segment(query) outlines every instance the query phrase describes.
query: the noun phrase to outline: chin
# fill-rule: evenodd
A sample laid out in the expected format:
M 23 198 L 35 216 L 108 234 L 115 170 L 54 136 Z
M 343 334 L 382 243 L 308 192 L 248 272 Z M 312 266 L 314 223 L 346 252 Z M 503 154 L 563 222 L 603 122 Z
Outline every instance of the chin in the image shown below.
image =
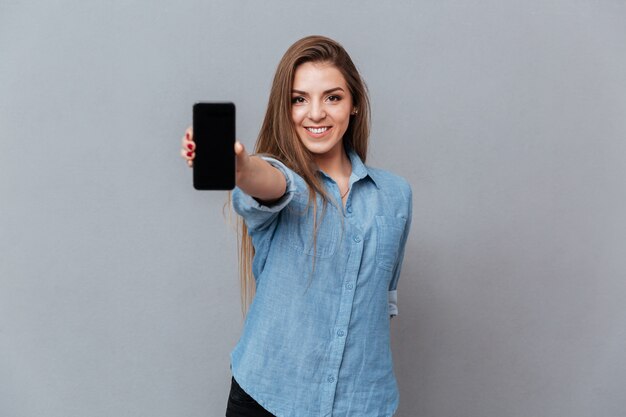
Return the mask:
M 304 146 L 312 153 L 316 155 L 323 155 L 328 153 L 340 145 L 340 142 L 332 143 L 312 143 L 308 141 L 304 141 Z
M 300 135 L 300 140 L 307 149 L 310 152 L 317 155 L 322 155 L 327 153 L 335 149 L 336 147 L 341 145 L 342 141 L 331 138 L 323 140 L 312 139 L 305 135 L 304 138 Z

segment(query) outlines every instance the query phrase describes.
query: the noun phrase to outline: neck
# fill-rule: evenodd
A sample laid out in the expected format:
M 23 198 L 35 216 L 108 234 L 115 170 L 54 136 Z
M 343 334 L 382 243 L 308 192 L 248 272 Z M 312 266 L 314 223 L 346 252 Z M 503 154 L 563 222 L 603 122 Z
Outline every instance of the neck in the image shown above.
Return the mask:
M 352 169 L 350 159 L 349 159 L 343 146 L 337 146 L 334 150 L 323 155 L 316 155 L 315 161 L 320 169 L 329 176 L 338 182 L 343 178 L 349 177 Z

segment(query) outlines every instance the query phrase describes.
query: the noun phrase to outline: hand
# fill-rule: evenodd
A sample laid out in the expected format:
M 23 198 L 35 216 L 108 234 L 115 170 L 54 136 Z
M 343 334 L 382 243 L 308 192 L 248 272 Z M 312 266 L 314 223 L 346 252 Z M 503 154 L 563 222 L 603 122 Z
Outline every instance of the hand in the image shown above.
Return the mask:
M 190 127 L 186 129 L 185 135 L 182 139 L 181 156 L 186 159 L 188 166 L 191 167 L 193 166 L 193 160 L 195 157 L 195 153 L 196 145 L 193 139 L 193 129 L 194 128 Z
M 238 183 L 250 166 L 250 156 L 245 149 L 245 147 L 237 140 L 234 145 L 236 160 L 236 182 Z M 188 127 L 182 140 L 181 156 L 186 160 L 189 167 L 193 167 L 193 160 L 195 157 L 196 144 L 193 140 L 193 127 Z

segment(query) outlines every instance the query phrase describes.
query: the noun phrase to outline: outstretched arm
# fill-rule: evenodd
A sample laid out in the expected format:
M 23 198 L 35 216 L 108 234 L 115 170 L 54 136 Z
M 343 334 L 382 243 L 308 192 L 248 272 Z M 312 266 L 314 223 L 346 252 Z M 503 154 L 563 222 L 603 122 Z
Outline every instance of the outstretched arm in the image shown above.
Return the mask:
M 255 198 L 263 204 L 270 204 L 276 201 L 285 194 L 286 188 L 286 180 L 283 174 L 276 168 L 258 156 L 249 155 L 242 144 L 237 140 L 235 144 L 236 166 L 236 185 L 247 194 Z M 196 146 L 193 140 L 193 128 L 189 127 L 186 131 L 182 141 L 181 156 L 185 158 L 189 167 L 193 167 L 193 160 L 195 156 L 195 150 Z

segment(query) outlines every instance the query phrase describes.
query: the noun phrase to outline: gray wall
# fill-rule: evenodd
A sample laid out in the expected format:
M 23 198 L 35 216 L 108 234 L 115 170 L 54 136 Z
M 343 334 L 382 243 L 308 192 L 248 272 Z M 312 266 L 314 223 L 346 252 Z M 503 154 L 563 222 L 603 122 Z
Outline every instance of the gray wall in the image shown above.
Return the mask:
M 372 165 L 388 168 L 409 179 L 414 189 L 414 223 L 399 289 L 399 315 L 392 323 L 394 363 L 402 395 L 397 417 L 622 416 L 626 413 L 626 130 L 626 5 L 621 1 L 403 1 L 289 2 L 267 1 L 109 2 L 0 0 L 0 413 L 3 417 L 218 416 L 224 413 L 230 377 L 229 354 L 241 332 L 235 233 L 222 212 L 227 193 L 194 191 L 190 171 L 179 156 L 180 137 L 191 122 L 191 103 L 200 100 L 233 100 L 238 106 L 238 137 L 251 148 L 264 114 L 271 78 L 280 56 L 292 42 L 308 34 L 324 34 L 343 42 L 367 80 L 373 101 Z

